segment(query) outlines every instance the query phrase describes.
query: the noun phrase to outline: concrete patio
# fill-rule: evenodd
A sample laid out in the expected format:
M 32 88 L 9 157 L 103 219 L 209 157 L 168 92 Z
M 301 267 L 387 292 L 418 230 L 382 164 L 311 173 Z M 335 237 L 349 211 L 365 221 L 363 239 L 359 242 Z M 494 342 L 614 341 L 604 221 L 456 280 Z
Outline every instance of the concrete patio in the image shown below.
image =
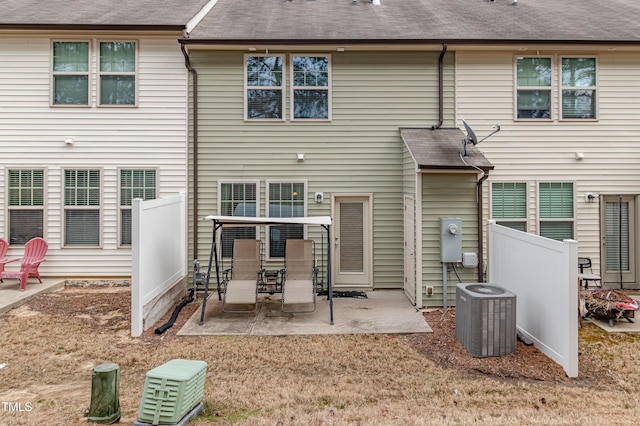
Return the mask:
M 316 310 L 311 313 L 286 313 L 281 310 L 280 295 L 269 295 L 259 298 L 258 309 L 253 313 L 235 313 L 223 312 L 217 293 L 213 293 L 207 302 L 203 326 L 199 325 L 201 314 L 200 308 L 196 311 L 178 333 L 178 335 L 301 335 L 324 334 L 397 334 L 430 333 L 433 332 L 421 313 L 414 308 L 401 290 L 377 290 L 366 292 L 368 298 L 334 297 L 334 324 L 330 325 L 329 303 L 326 296 L 318 296 Z
M 66 280 L 61 278 L 43 278 L 43 283 L 39 283 L 36 278 L 29 278 L 25 291 L 20 291 L 20 281 L 16 279 L 10 279 L 6 278 L 0 285 L 0 315 L 27 302 L 36 296 L 43 293 L 61 290 L 65 287 Z

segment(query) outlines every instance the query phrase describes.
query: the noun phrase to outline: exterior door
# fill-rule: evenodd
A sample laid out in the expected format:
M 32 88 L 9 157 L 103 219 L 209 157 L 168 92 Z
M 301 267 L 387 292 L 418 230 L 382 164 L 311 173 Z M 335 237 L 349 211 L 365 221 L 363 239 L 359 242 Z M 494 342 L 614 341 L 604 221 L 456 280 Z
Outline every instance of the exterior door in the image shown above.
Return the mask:
M 635 259 L 635 196 L 621 195 L 619 196 L 603 196 L 601 204 L 601 227 L 602 231 L 601 266 L 603 285 L 607 288 L 618 288 L 622 289 L 639 288 L 636 282 Z
M 347 287 L 372 287 L 372 274 L 371 270 L 372 260 L 371 237 L 372 233 L 370 215 L 370 196 L 336 196 L 334 207 L 334 218 L 335 222 L 334 231 L 334 288 Z
M 416 306 L 416 282 L 415 259 L 415 215 L 414 206 L 415 202 L 413 196 L 405 196 L 404 199 L 404 292 L 413 305 Z

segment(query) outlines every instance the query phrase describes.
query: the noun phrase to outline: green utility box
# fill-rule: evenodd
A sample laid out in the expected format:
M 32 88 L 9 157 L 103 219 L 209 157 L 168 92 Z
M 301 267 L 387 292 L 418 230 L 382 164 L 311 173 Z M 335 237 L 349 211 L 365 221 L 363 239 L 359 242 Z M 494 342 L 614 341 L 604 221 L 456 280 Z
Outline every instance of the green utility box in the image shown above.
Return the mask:
M 140 422 L 156 425 L 162 424 L 167 425 L 176 424 L 197 405 L 202 401 L 207 364 L 205 361 L 178 359 L 174 359 L 147 372 L 138 418 Z

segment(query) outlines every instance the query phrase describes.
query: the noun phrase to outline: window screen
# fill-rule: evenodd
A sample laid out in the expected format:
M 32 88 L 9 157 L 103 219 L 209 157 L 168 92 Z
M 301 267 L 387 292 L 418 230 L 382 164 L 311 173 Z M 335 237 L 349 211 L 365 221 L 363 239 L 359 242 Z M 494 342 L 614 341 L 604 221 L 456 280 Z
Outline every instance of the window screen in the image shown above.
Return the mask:
M 269 183 L 269 217 L 304 217 L 305 197 L 304 183 Z M 304 239 L 304 225 L 293 224 L 291 225 L 269 226 L 269 258 L 283 258 L 287 239 Z
M 573 239 L 574 198 L 573 183 L 540 183 L 539 188 L 539 207 L 540 235 L 549 238 L 558 240 Z
M 9 240 L 9 244 L 17 244 L 22 245 L 32 238 L 37 237 L 44 237 L 43 233 L 44 217 L 44 170 L 27 170 L 8 170 L 8 177 Z
M 222 183 L 220 186 L 220 197 L 221 215 L 228 216 L 255 217 L 257 204 L 257 185 L 254 183 Z M 256 227 L 230 227 L 222 229 L 221 245 L 223 258 L 232 258 L 233 241 L 236 239 L 256 239 Z
M 100 170 L 64 170 L 64 206 L 65 236 L 64 245 L 69 246 L 98 246 L 100 242 L 100 212 L 101 200 L 100 193 L 101 189 Z

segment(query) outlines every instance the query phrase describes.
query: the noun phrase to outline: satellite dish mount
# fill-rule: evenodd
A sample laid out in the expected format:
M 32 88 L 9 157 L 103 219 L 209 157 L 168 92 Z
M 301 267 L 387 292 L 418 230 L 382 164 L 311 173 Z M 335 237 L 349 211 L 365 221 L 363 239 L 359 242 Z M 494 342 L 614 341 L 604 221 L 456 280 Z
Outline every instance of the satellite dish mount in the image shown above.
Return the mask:
M 467 156 L 467 149 L 466 151 L 467 144 L 472 143 L 474 146 L 481 142 L 488 138 L 494 134 L 500 131 L 500 125 L 496 124 L 493 126 L 494 130 L 489 134 L 483 138 L 479 140 L 478 139 L 474 131 L 464 119 L 461 120 L 465 128 L 467 135 L 462 141 L 462 149 L 461 156 Z

